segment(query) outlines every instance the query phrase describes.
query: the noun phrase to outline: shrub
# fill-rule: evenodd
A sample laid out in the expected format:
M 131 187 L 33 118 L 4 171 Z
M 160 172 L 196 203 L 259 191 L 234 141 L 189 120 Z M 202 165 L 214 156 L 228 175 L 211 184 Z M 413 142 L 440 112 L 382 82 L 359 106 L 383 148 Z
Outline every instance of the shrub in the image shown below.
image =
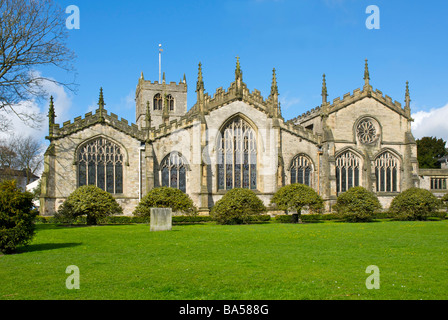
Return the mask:
M 336 215 L 342 220 L 350 222 L 367 222 L 372 220 L 376 211 L 382 208 L 377 196 L 373 193 L 360 186 L 353 187 L 338 196 L 336 205 L 334 207 L 337 213 Z
M 446 193 L 441 199 L 442 203 L 448 208 L 448 193 Z
M 140 203 L 137 206 L 133 213 L 133 214 L 137 216 L 150 217 L 150 208 L 171 208 L 173 212 L 181 212 L 188 215 L 192 215 L 196 213 L 196 209 L 193 202 L 189 196 L 181 191 L 181 190 L 169 187 L 159 187 L 153 189 L 141 199 Z
M 7 180 L 0 183 L 0 251 L 7 254 L 13 253 L 18 245 L 25 245 L 29 243 L 34 235 L 35 228 L 34 221 L 38 213 L 33 207 L 33 194 L 29 192 L 21 192 L 16 186 L 16 182 Z
M 86 216 L 86 224 L 91 225 L 96 225 L 100 219 L 114 214 L 118 214 L 122 213 L 122 208 L 111 194 L 93 185 L 89 185 L 80 187 L 70 194 L 66 201 L 61 205 L 55 217 L 57 221 L 64 222 L 72 222 L 82 216 Z
M 256 216 L 266 212 L 266 208 L 263 203 L 252 190 L 240 188 L 236 188 L 227 192 L 213 207 L 210 214 L 219 224 L 243 224 L 248 223 Z
M 307 185 L 295 183 L 280 188 L 274 195 L 271 200 L 271 203 L 276 205 L 277 208 L 285 211 L 292 210 L 297 212 L 297 219 L 301 222 L 301 211 L 304 207 L 308 207 L 311 212 L 319 212 L 323 207 L 323 199 L 318 195 L 316 191 Z
M 394 217 L 399 220 L 426 220 L 430 216 L 436 213 L 441 204 L 440 200 L 429 191 L 424 189 L 414 187 L 404 191 L 394 198 L 390 206 L 389 211 L 394 214 Z

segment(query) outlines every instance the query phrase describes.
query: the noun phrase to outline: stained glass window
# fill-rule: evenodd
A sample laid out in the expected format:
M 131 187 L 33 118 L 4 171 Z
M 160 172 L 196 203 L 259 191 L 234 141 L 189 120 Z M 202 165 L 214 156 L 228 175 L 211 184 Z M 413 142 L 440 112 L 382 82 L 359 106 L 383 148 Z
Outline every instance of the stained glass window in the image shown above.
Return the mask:
M 257 189 L 257 151 L 256 134 L 252 127 L 240 117 L 236 117 L 228 123 L 220 133 L 220 142 L 218 148 L 218 189 L 223 190 L 229 190 L 235 188 Z
M 123 156 L 120 147 L 114 143 L 104 138 L 98 138 L 83 145 L 79 148 L 78 155 L 78 186 L 89 185 L 94 185 L 110 193 L 123 193 Z
M 161 163 L 162 186 L 165 186 L 174 188 L 179 189 L 184 192 L 186 192 L 186 160 L 177 152 L 173 152 L 166 156 Z
M 390 152 L 383 152 L 375 161 L 376 188 L 376 192 L 396 192 L 399 190 L 398 185 L 398 177 L 399 159 Z
M 311 180 L 312 170 L 313 172 L 311 161 L 307 157 L 302 155 L 297 155 L 292 161 L 290 169 L 291 184 L 296 183 L 304 184 L 310 186 Z
M 360 163 L 360 158 L 350 151 L 346 151 L 340 155 L 336 158 L 336 181 L 337 193 L 346 192 L 349 188 L 361 185 L 360 184 L 360 169 L 359 171 Z

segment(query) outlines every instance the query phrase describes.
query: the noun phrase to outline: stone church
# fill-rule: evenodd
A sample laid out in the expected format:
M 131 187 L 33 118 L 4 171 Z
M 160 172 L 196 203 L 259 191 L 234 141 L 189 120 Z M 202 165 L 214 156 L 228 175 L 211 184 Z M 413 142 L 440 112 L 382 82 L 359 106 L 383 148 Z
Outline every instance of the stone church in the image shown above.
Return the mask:
M 102 88 L 99 95 L 98 109 L 60 125 L 55 123 L 54 105 L 51 98 L 49 113 L 49 146 L 45 154 L 45 166 L 42 178 L 41 215 L 52 215 L 69 195 L 79 186 L 95 185 L 112 194 L 123 208 L 126 215 L 130 215 L 142 197 L 153 188 L 163 186 L 178 188 L 190 196 L 202 214 L 207 214 L 216 201 L 232 188 L 247 188 L 253 190 L 268 207 L 272 196 L 281 186 L 293 183 L 303 183 L 315 189 L 325 200 L 326 210 L 330 211 L 339 194 L 354 186 L 362 186 L 376 193 L 385 208 L 389 205 L 394 196 L 408 188 L 421 185 L 436 192 L 446 193 L 448 170 L 426 170 L 422 176 L 418 166 L 416 142 L 411 131 L 411 114 L 409 88 L 406 83 L 404 106 L 371 86 L 367 59 L 365 63 L 363 87 L 332 101 L 328 100 L 325 74 L 322 83 L 322 105 L 287 121 L 282 116 L 275 69 L 273 71 L 270 95 L 265 99 L 256 88 L 251 91 L 243 81 L 243 73 L 237 57 L 234 80 L 226 90 L 221 87 L 211 96 L 205 92 L 201 64 L 199 64 L 196 86 L 196 104 L 187 111 L 187 85 L 185 77 L 179 83 L 162 81 L 151 82 L 140 75 L 136 90 L 136 115 L 135 124 L 106 111 Z

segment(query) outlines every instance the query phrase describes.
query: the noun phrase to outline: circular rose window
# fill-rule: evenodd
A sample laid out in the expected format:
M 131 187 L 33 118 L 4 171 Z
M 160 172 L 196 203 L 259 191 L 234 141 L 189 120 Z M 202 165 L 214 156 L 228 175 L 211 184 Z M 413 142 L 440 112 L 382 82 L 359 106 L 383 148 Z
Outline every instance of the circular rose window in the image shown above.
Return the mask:
M 371 143 L 375 141 L 377 137 L 377 131 L 375 126 L 370 119 L 365 119 L 360 122 L 357 127 L 357 134 L 360 141 L 361 142 L 365 144 Z

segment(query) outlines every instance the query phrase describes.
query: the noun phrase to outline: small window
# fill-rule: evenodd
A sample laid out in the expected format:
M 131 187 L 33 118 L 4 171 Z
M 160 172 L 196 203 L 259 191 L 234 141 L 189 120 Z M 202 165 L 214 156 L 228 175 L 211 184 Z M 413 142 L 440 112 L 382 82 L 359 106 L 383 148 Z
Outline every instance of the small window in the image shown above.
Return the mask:
M 447 178 L 431 178 L 431 190 L 447 190 Z
M 162 110 L 162 98 L 160 93 L 159 93 L 155 95 L 153 101 L 153 109 L 156 110 Z
M 169 111 L 174 111 L 174 99 L 172 95 L 170 94 L 168 94 L 166 98 L 167 100 L 167 104 Z

